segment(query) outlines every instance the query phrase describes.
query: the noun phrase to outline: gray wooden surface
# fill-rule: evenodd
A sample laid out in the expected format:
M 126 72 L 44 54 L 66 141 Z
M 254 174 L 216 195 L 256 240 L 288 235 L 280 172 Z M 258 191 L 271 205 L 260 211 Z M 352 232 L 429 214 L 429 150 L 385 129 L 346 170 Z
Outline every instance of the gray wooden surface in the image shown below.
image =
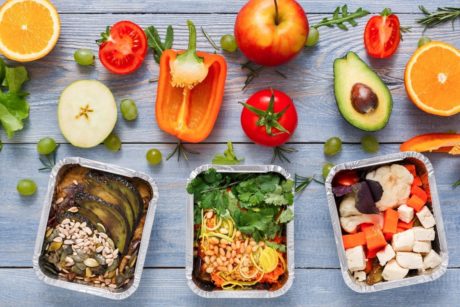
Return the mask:
M 123 19 L 133 20 L 143 26 L 154 25 L 163 33 L 167 25 L 172 24 L 176 31 L 175 48 L 184 48 L 187 40 L 185 22 L 188 18 L 204 28 L 217 42 L 222 34 L 232 32 L 236 13 L 245 1 L 180 0 L 170 1 L 117 0 L 91 1 L 60 0 L 55 2 L 61 14 L 62 34 L 56 49 L 45 59 L 27 65 L 32 78 L 26 87 L 30 93 L 31 115 L 25 129 L 10 140 L 0 131 L 1 139 L 6 143 L 0 158 L 0 305 L 86 305 L 91 306 L 114 304 L 110 301 L 47 286 L 35 277 L 31 264 L 36 231 L 49 176 L 36 170 L 41 166 L 34 145 L 41 137 L 52 136 L 61 143 L 57 157 L 80 156 L 120 165 L 149 173 L 156 179 L 160 189 L 160 200 L 150 243 L 144 274 L 140 288 L 130 299 L 115 304 L 170 306 L 215 306 L 237 304 L 250 306 L 255 304 L 300 306 L 311 305 L 339 306 L 420 305 L 451 305 L 460 300 L 459 281 L 460 259 L 458 193 L 450 185 L 459 178 L 460 160 L 434 154 L 429 156 L 435 167 L 450 252 L 450 266 L 447 274 L 436 282 L 372 295 L 359 295 L 348 289 L 341 278 L 323 186 L 314 183 L 296 199 L 296 279 L 293 287 L 285 297 L 268 301 L 241 301 L 205 300 L 196 296 L 186 287 L 184 271 L 185 198 L 185 179 L 193 168 L 210 161 L 215 153 L 224 151 L 226 140 L 234 141 L 237 154 L 246 158 L 246 164 L 265 164 L 270 162 L 271 150 L 251 144 L 241 130 L 239 120 L 241 107 L 238 103 L 257 90 L 273 85 L 289 94 L 295 101 L 300 116 L 298 129 L 291 141 L 298 152 L 291 155 L 292 164 L 283 164 L 290 172 L 305 175 L 318 174 L 325 159 L 322 153 L 323 141 L 337 134 L 347 143 L 339 156 L 329 160 L 335 163 L 359 159 L 372 156 L 362 152 L 358 143 L 363 133 L 347 124 L 338 114 L 332 90 L 332 60 L 350 50 L 355 51 L 373 66 L 390 87 L 394 100 L 394 109 L 389 125 L 376 135 L 382 143 L 380 154 L 396 152 L 400 142 L 418 133 L 453 130 L 459 129 L 459 116 L 441 118 L 425 114 L 412 105 L 404 92 L 403 75 L 405 64 L 414 50 L 422 31 L 414 22 L 420 16 L 417 7 L 420 3 L 433 10 L 437 6 L 460 6 L 459 1 L 400 1 L 388 1 L 384 4 L 399 14 L 402 26 L 413 26 L 412 32 L 406 34 L 396 55 L 388 60 L 371 60 L 365 54 L 362 43 L 362 33 L 367 17 L 359 21 L 359 26 L 346 32 L 336 29 L 322 29 L 319 46 L 305 51 L 294 61 L 278 69 L 288 76 L 285 80 L 268 68 L 246 91 L 240 91 L 246 75 L 238 65 L 246 60 L 240 53 L 227 55 L 229 70 L 223 107 L 213 133 L 204 144 L 189 146 L 202 153 L 186 162 L 171 160 L 155 168 L 147 165 L 144 156 L 148 148 L 157 147 L 165 154 L 172 150 L 175 140 L 158 129 L 154 119 L 155 84 L 148 81 L 158 76 L 158 68 L 150 55 L 142 68 L 132 76 L 111 76 L 98 62 L 95 68 L 81 68 L 74 63 L 72 55 L 75 49 L 82 47 L 98 50 L 94 41 L 107 25 Z M 130 97 L 136 100 L 140 113 L 138 121 L 128 124 L 120 118 L 116 130 L 124 142 L 122 152 L 110 153 L 101 146 L 90 150 L 76 149 L 66 143 L 57 126 L 56 106 L 60 91 L 71 82 L 83 78 L 96 78 L 107 84 L 118 99 Z M 333 12 L 339 1 L 301 1 L 312 24 Z M 429 37 L 460 46 L 460 32 L 448 25 L 427 31 Z M 22 178 L 32 178 L 38 183 L 39 192 L 31 198 L 20 198 L 15 191 L 16 181 Z M 379 2 L 355 1 L 347 2 L 352 10 L 362 6 L 375 13 L 383 8 Z M 198 45 L 201 50 L 213 51 L 201 34 Z

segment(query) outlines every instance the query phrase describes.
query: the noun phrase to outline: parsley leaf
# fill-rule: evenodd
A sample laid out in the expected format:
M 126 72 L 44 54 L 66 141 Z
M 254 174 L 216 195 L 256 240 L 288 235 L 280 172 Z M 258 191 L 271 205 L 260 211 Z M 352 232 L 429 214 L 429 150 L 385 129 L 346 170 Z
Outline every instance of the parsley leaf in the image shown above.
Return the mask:
M 286 246 L 283 244 L 279 244 L 275 242 L 269 241 L 265 241 L 265 244 L 270 247 L 275 249 L 283 253 L 287 252 L 286 251 Z
M 281 223 L 287 223 L 291 221 L 294 217 L 294 213 L 288 208 L 282 212 L 278 218 L 278 222 Z
M 227 149 L 225 150 L 223 155 L 221 154 L 216 154 L 213 159 L 212 162 L 213 164 L 226 165 L 233 165 L 241 163 L 245 159 L 238 159 L 235 154 L 233 149 L 233 145 L 231 141 L 227 141 Z

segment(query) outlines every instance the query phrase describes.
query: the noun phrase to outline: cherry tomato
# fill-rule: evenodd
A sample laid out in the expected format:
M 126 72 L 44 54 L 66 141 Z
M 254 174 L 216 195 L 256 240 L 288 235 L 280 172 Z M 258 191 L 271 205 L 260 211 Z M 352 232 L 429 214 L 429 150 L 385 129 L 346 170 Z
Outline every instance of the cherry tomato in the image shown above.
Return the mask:
M 112 27 L 108 28 L 106 33 L 102 33 L 102 39 L 97 42 L 100 44 L 99 53 L 99 57 L 102 64 L 111 72 L 117 74 L 130 74 L 139 68 L 143 62 L 147 53 L 147 38 L 142 28 L 130 21 L 121 21 L 114 24 Z
M 295 106 L 291 98 L 283 92 L 277 90 L 267 89 L 255 93 L 250 97 L 246 103 L 243 103 L 244 107 L 241 116 L 241 122 L 243 130 L 251 140 L 260 145 L 272 147 L 280 146 L 289 140 L 297 126 L 298 118 Z
M 386 9 L 378 16 L 374 16 L 370 18 L 366 26 L 364 34 L 364 43 L 368 54 L 373 57 L 378 58 L 386 58 L 394 54 L 399 45 L 401 39 L 399 18 L 388 9 Z
M 358 173 L 354 170 L 344 170 L 340 172 L 334 177 L 333 184 L 333 186 L 350 186 L 359 182 L 359 178 Z

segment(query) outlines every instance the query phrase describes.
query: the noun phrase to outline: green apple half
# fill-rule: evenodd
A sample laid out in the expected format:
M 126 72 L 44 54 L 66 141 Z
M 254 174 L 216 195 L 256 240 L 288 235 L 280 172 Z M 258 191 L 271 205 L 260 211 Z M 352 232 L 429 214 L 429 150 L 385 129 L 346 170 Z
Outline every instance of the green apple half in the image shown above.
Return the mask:
M 71 84 L 63 91 L 59 100 L 58 109 L 58 122 L 62 133 L 67 140 L 74 146 L 84 148 L 89 148 L 97 146 L 105 140 L 114 128 L 117 120 L 117 106 L 113 95 L 109 88 L 99 81 L 95 80 L 80 80 Z

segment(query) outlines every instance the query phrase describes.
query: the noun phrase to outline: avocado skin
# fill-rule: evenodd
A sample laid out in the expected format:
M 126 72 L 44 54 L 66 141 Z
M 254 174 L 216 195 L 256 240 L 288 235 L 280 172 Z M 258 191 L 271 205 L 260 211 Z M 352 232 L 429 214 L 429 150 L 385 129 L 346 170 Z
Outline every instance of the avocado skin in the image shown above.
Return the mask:
M 337 58 L 334 62 L 334 90 L 336 101 L 339 111 L 342 116 L 348 123 L 357 128 L 362 130 L 371 132 L 383 129 L 389 121 L 392 110 L 393 102 L 391 93 L 386 85 L 374 71 L 355 53 L 351 51 L 341 58 Z M 351 87 L 356 83 L 361 83 L 370 87 L 379 98 L 379 102 L 377 107 L 371 114 L 367 115 L 359 114 L 353 107 L 351 99 Z

